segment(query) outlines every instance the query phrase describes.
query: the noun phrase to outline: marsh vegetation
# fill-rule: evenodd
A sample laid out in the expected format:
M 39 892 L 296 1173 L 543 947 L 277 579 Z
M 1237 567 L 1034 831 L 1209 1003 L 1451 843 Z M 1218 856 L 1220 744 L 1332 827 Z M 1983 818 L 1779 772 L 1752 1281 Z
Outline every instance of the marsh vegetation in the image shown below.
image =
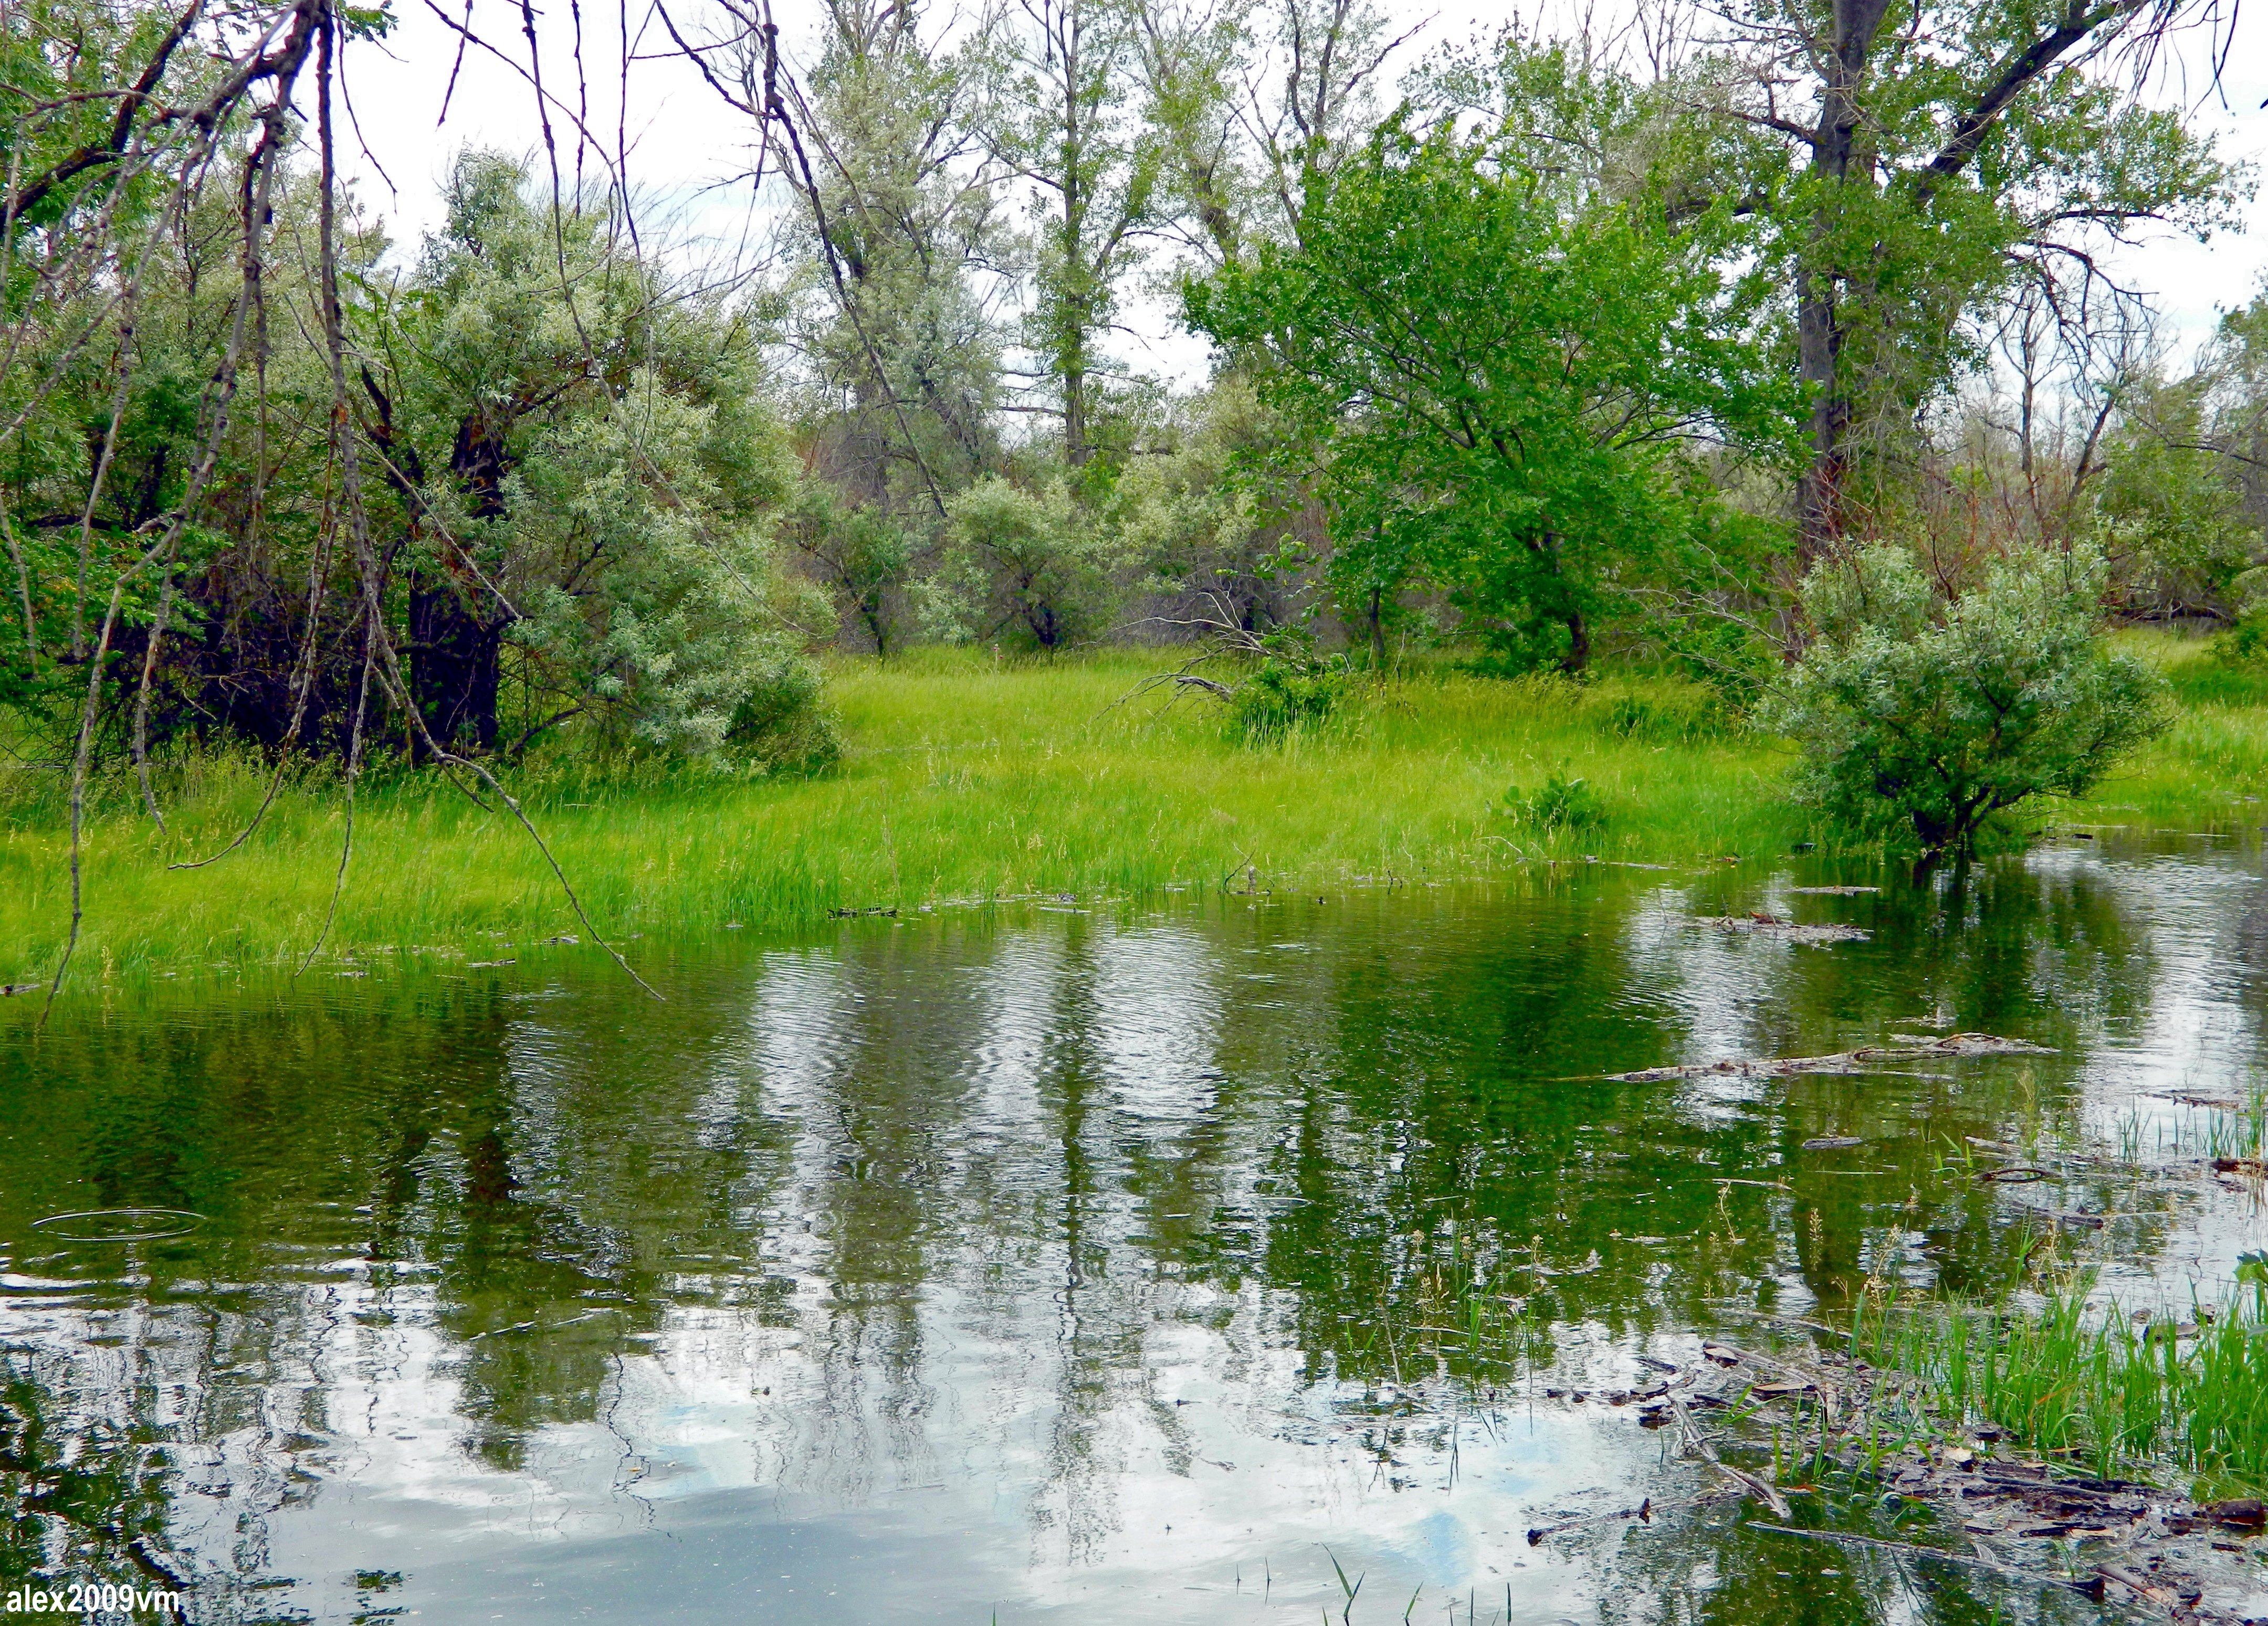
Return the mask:
M 2099 1608 L 2242 1619 L 2259 1561 L 2227 1503 L 2268 1489 L 2268 1263 L 2241 1244 L 2262 1182 L 2259 831 L 2268 755 L 2268 292 L 2231 288 L 2210 336 L 2178 348 L 2122 260 L 2139 235 L 2236 224 L 2257 179 L 2173 87 L 2231 61 L 2235 13 L 2209 4 L 1643 6 L 1628 28 L 1519 26 L 1419 51 L 1366 0 L 1019 0 L 964 12 L 843 0 L 786 36 L 764 0 L 606 18 L 377 4 L 38 0 L 0 22 L 0 1584 L 163 1582 L 211 1621 L 588 1615 L 1143 1619 L 1191 1618 L 1405 1604 L 1685 1618 L 2066 1619 Z M 526 80 L 529 149 L 453 145 L 429 229 L 398 239 L 350 183 L 350 66 L 399 48 L 454 95 L 468 55 Z M 738 199 L 761 230 L 657 209 L 630 138 L 657 54 L 745 167 L 659 193 Z M 1209 351 L 1202 378 L 1145 376 L 1119 339 L 1145 303 Z

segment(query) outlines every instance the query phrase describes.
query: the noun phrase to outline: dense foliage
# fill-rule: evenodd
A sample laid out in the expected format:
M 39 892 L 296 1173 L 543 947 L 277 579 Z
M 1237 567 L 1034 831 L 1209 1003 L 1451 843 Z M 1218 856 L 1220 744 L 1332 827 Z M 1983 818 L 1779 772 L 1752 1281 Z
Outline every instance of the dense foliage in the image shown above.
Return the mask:
M 331 97 L 351 49 L 391 27 L 387 12 L 284 0 L 238 15 L 48 0 L 12 12 L 4 35 L 0 504 L 11 613 L 0 666 L 9 736 L 85 774 L 175 743 L 248 742 L 278 757 L 389 754 L 468 771 L 541 747 L 806 770 L 835 755 L 812 652 L 837 640 L 889 657 L 922 636 L 1051 654 L 1104 639 L 1228 636 L 1256 672 L 1241 732 L 1264 738 L 1326 713 L 1355 667 L 1435 647 L 1499 673 L 1667 654 L 1716 683 L 1736 711 L 1808 646 L 1778 711 L 1819 739 L 1830 710 L 1789 698 L 1859 648 L 1915 663 L 2050 556 L 2102 561 L 2068 581 L 2070 627 L 2096 610 L 2262 622 L 2268 295 L 2179 368 L 2096 251 L 2146 222 L 2202 232 L 2230 220 L 2252 181 L 2132 72 L 2190 11 L 2039 3 L 1891 15 L 1881 0 L 1735 4 L 1712 30 L 1668 29 L 1646 53 L 1519 31 L 1401 70 L 1383 12 L 1360 0 L 1021 0 L 962 22 L 875 0 L 830 5 L 804 76 L 736 11 L 703 41 L 666 28 L 761 154 L 775 252 L 721 267 L 654 227 L 628 172 L 568 177 L 556 154 L 460 153 L 432 234 L 393 244 L 342 203 Z M 1896 573 L 1867 541 L 1911 538 L 1955 598 L 1851 636 L 1828 585 L 1837 570 Z M 1202 388 L 1145 377 L 1117 332 L 1139 297 L 1174 293 L 1215 360 Z M 1966 835 L 1968 790 L 1920 816 L 1926 845 Z M 2092 773 L 2068 761 L 2017 779 L 2066 789 Z M 1911 789 L 1869 791 L 1911 818 Z
M 1800 792 L 1826 811 L 1863 827 L 1904 826 L 1930 857 L 1967 845 L 1990 816 L 2036 795 L 2083 795 L 2125 753 L 2165 725 L 2163 682 L 2139 660 L 2108 651 L 2097 638 L 2106 570 L 2092 549 L 2021 548 L 1992 562 L 1977 585 L 1950 600 L 1910 551 L 1888 543 L 1815 566 L 1803 585 L 1803 602 L 1816 638 L 1770 696 L 1767 717 L 1803 746 Z
M 1705 439 L 1769 450 L 1797 404 L 1751 331 L 1754 310 L 1721 269 L 1719 234 L 1691 224 L 1673 232 L 1654 208 L 1587 195 L 1521 163 L 1511 131 L 1466 138 L 1447 125 L 1419 133 L 1396 119 L 1335 173 L 1311 179 L 1297 246 L 1271 246 L 1189 291 L 1190 316 L 1227 351 L 1247 361 L 1262 399 L 1285 420 L 1272 453 L 1296 473 L 1311 461 L 1341 536 L 1329 566 L 1343 600 L 1426 581 L 1447 589 L 1469 630 L 1528 666 L 1548 659 L 1580 671 L 1615 587 L 1675 571 L 1710 501 L 1695 450 Z

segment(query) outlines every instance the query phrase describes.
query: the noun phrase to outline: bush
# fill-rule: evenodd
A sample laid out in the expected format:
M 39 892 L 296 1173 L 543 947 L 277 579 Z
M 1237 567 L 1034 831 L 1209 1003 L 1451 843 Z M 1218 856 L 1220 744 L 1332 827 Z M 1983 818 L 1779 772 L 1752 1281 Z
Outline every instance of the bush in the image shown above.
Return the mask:
M 1763 721 L 1795 739 L 1803 750 L 1798 795 L 1861 829 L 1910 829 L 1927 857 L 1967 847 L 1989 817 L 2036 794 L 2083 795 L 2120 755 L 2159 732 L 2167 722 L 2164 682 L 2139 661 L 2110 652 L 2098 636 L 2106 567 L 2098 550 L 2022 548 L 1992 563 L 1981 585 L 1949 600 L 1904 548 L 1882 544 L 1815 568 L 1801 590 L 1815 642 L 1768 693 Z
M 1294 731 L 1319 725 L 1333 714 L 1344 694 L 1346 671 L 1342 662 L 1271 657 L 1263 661 L 1236 689 L 1230 704 L 1233 723 L 1248 741 L 1277 740 Z
M 2253 663 L 2268 655 L 2268 604 L 2256 604 L 2245 609 L 2220 640 L 2221 654 L 2233 662 Z
M 840 761 L 841 739 L 822 705 L 822 681 L 812 663 L 797 656 L 781 660 L 750 688 L 735 710 L 726 741 L 747 761 L 777 774 L 810 776 L 823 772 Z
M 954 498 L 947 544 L 938 572 L 920 587 L 925 629 L 951 642 L 1003 638 L 1048 653 L 1092 640 L 1108 629 L 1116 609 L 1117 550 L 1111 531 L 1060 477 L 1034 490 L 995 476 L 978 482 Z
M 1559 829 L 1576 831 L 1594 828 L 1606 822 L 1606 813 L 1599 797 L 1582 777 L 1568 777 L 1561 771 L 1553 771 L 1541 787 L 1524 792 L 1515 789 L 1507 795 L 1508 810 L 1520 822 L 1539 831 Z

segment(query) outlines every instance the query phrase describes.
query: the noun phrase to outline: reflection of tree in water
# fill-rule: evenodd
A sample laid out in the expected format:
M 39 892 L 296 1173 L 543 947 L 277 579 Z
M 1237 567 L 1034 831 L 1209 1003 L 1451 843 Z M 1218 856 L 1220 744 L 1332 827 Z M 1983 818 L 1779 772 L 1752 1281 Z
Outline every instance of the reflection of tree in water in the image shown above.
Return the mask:
M 1617 1524 L 1583 1541 L 1584 1561 L 1595 1571 L 1602 1621 L 1649 1626 L 2095 1626 L 2105 1617 L 2100 1609 L 2071 1593 L 2037 1586 L 2008 1586 L 1970 1571 L 1742 1528 L 1735 1506 L 1722 1503 L 1659 1512 L 1651 1525 Z M 1850 1527 L 1926 1544 L 1947 1542 L 1921 1519 L 1912 1528 L 1898 1529 L 1862 1518 Z
M 0 1591 L 60 1578 L 148 1586 L 157 1584 L 133 1561 L 133 1542 L 166 1544 L 173 1498 L 162 1431 L 145 1415 L 117 1414 L 72 1406 L 72 1375 L 34 1353 L 0 1353 Z
M 1095 1562 L 1119 1524 L 1115 1498 L 1120 1477 L 1141 1452 L 1154 1449 L 1171 1473 L 1189 1472 L 1192 1449 L 1175 1407 L 1156 1390 L 1149 1342 L 1173 1321 L 1190 1272 L 1187 1249 L 1224 1195 L 1225 1129 L 1237 1111 L 1215 1061 L 1219 1038 L 1210 950 L 1187 931 L 1101 932 L 1074 918 L 1043 979 L 1022 992 L 998 987 L 976 1052 L 996 1071 L 989 1094 L 995 1115 L 964 1148 L 961 1172 L 980 1204 L 1028 1225 L 1034 1240 L 1013 1274 L 988 1269 L 968 1287 L 980 1327 L 1001 1347 L 1047 1350 L 1045 1424 L 1029 1505 L 1035 1539 L 1057 1561 Z M 1003 1058 L 997 1034 L 1021 1026 L 1030 1039 L 1020 1056 Z M 1024 1076 L 1012 1081 L 996 1075 L 1003 1059 Z
M 196 1445 L 245 1516 L 232 1562 L 256 1571 L 261 1520 L 330 1471 L 323 1414 L 335 1387 L 398 1357 L 398 1328 L 438 1331 L 437 1380 L 474 1460 L 521 1473 L 546 1429 L 604 1421 L 639 1452 L 636 1356 L 704 1340 L 742 1382 L 757 1480 L 849 1504 L 938 1474 L 940 1393 L 952 1390 L 954 1468 L 1025 1487 L 1035 1554 L 1051 1562 L 1102 1556 L 1129 1472 L 1190 1473 L 1199 1438 L 1174 1388 L 1184 1362 L 1263 1428 L 1299 1434 L 1276 1352 L 1286 1349 L 1386 1480 L 1442 1448 L 1442 1398 L 1503 1380 L 1518 1329 L 1562 1350 L 1715 1321 L 1722 1306 L 1844 1301 L 1870 1270 L 1989 1292 L 2021 1275 L 2030 1245 L 1986 1187 L 1929 1173 L 1948 1142 L 2076 1128 L 2073 1078 L 2103 1022 L 2136 1020 L 2153 998 L 2149 941 L 2097 876 L 2007 865 L 1847 905 L 1874 941 L 1801 951 L 1691 925 L 1690 915 L 1771 905 L 1773 881 L 1585 879 L 1519 902 L 1359 896 L 1311 916 L 1263 908 L 1160 923 L 1065 915 L 1025 928 L 846 929 L 830 948 L 696 966 L 654 1006 L 595 981 L 520 998 L 434 981 L 361 1004 L 238 1007 L 191 1025 L 64 1020 L 40 1055 L 47 1088 L 0 1106 L 0 1237 L 56 1209 L 135 1203 L 211 1215 L 199 1233 L 151 1251 L 147 1284 L 102 1285 L 114 1304 L 168 1303 L 164 1370 L 195 1405 L 178 1424 L 136 1406 L 144 1381 L 77 1355 L 29 1381 L 47 1397 L 109 1385 L 86 1455 L 131 1496 L 150 1442 Z M 1719 1054 L 1811 1055 L 1876 1039 L 1944 1010 L 1960 1025 L 2043 1040 L 2060 1056 L 1946 1066 L 1956 1077 L 1609 1083 L 1602 1075 Z M 1852 1153 L 1804 1152 L 1803 1140 L 1857 1135 Z M 354 1273 L 306 1277 L 303 1261 L 346 1258 Z

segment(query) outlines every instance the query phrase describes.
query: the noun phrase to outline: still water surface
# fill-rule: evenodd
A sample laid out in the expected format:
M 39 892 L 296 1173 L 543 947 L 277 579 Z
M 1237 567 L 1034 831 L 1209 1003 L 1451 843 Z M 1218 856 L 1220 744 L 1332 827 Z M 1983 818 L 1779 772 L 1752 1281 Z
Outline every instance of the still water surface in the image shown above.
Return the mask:
M 1596 866 L 1518 894 L 1442 888 L 944 912 L 649 958 L 656 1004 L 593 956 L 524 950 L 506 967 L 386 958 L 364 976 L 81 999 L 36 1035 L 28 1009 L 0 1011 L 0 1587 L 190 1574 L 196 1621 L 1116 1622 L 1454 1620 L 1967 1621 L 2093 1618 L 2087 1605 L 1899 1570 L 1830 1548 L 1746 1531 L 1673 1439 L 1598 1398 L 1637 1381 L 1643 1355 L 1690 1363 L 1703 1330 L 1759 1336 L 1756 1313 L 1836 1321 L 1867 1276 L 1992 1296 L 2023 1281 L 2043 1207 L 2113 1216 L 2064 1247 L 2133 1302 L 2188 1303 L 2268 1235 L 2250 1198 L 2201 1181 L 2120 1189 L 1983 1185 L 1948 1162 L 1970 1137 L 2194 1157 L 2205 1114 L 2168 1095 L 2250 1089 L 2268 1009 L 2268 898 L 2252 839 L 2168 835 L 2053 845 L 1928 883 L 1751 865 L 1701 873 Z M 1610 1083 L 1599 1075 L 1725 1056 L 1796 1056 L 1954 1029 L 2027 1038 L 2057 1052 L 1852 1076 Z M 59 1240 L 48 1216 L 131 1205 L 201 1216 L 183 1235 L 128 1242 Z M 1701 923 L 1751 909 L 1865 928 L 1868 941 L 1800 947 Z M 1525 1532 L 1653 1500 L 1650 1523 L 1608 1519 L 1530 1546 Z M 1794 891 L 1834 879 L 1886 888 L 1848 897 Z

